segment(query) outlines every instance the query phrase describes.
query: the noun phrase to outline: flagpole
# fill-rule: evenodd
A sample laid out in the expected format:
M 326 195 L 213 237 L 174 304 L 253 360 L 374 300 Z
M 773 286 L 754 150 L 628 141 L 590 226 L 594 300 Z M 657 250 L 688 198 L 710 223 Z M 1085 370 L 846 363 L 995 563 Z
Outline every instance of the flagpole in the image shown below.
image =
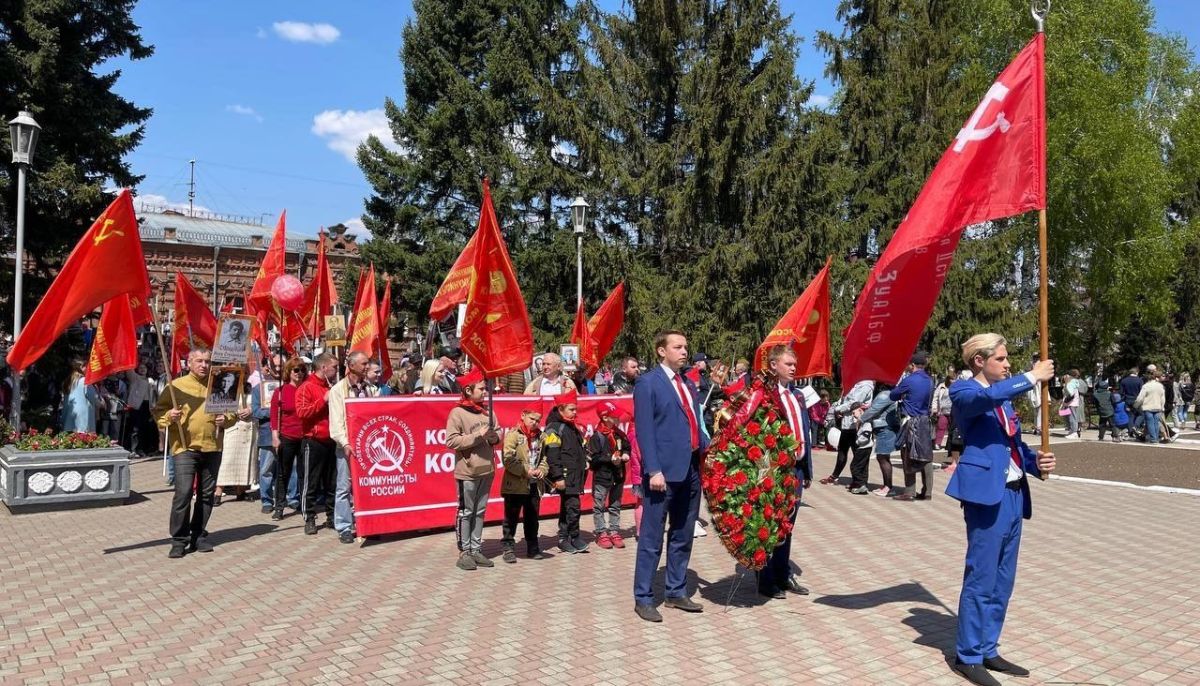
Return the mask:
M 172 384 L 171 372 L 172 368 L 170 364 L 166 350 L 162 327 L 158 310 L 161 303 L 160 299 L 156 297 L 156 302 L 153 314 L 156 331 L 156 337 L 160 354 L 164 367 L 164 374 L 168 374 L 168 381 L 166 385 L 171 398 L 172 409 L 177 409 L 179 407 L 174 388 Z M 175 420 L 180 432 L 181 442 L 184 442 L 184 434 L 181 420 Z M 168 434 L 166 443 L 169 447 L 169 424 L 167 425 Z M 178 336 L 178 330 L 172 334 Z
M 1049 360 L 1048 263 L 1048 241 L 1047 212 L 1044 208 L 1039 210 L 1038 220 L 1039 238 L 1039 325 L 1040 361 Z M 1049 432 L 1050 424 L 1050 408 L 1049 385 L 1046 381 L 1041 386 L 1040 424 L 1041 452 L 1046 453 L 1050 452 Z M 1044 21 L 1050 7 L 1050 0 L 1045 0 L 1044 6 L 1039 8 L 1039 0 L 1033 0 L 1031 11 L 1039 34 L 1044 34 Z M 1040 480 L 1046 481 L 1048 475 L 1039 471 Z M 1043 100 L 1041 116 L 1045 116 L 1045 105 Z

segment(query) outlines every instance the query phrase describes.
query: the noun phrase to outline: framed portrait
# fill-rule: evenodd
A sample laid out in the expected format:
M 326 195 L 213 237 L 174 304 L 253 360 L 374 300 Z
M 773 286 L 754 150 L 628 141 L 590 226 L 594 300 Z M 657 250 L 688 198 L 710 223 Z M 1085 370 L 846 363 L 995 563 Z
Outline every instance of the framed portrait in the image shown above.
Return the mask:
M 226 365 L 228 366 L 214 366 L 210 371 L 205 410 L 209 414 L 228 414 L 237 412 L 240 406 L 244 376 L 244 371 L 242 366 Z
M 346 346 L 346 339 L 347 333 L 344 318 L 340 315 L 327 315 L 325 318 L 325 328 L 323 334 L 324 341 L 327 348 L 342 347 Z
M 243 315 L 223 314 L 220 320 L 215 344 L 212 351 L 212 364 L 246 364 L 250 357 L 251 329 L 253 321 L 251 317 Z
M 560 356 L 562 360 L 564 372 L 573 372 L 578 368 L 580 359 L 579 354 L 579 345 L 573 344 L 565 344 L 560 346 Z
M 256 391 L 259 393 L 260 407 L 266 409 L 271 408 L 271 400 L 276 389 L 280 388 L 281 381 L 273 379 L 267 380 L 263 379 L 259 384 Z

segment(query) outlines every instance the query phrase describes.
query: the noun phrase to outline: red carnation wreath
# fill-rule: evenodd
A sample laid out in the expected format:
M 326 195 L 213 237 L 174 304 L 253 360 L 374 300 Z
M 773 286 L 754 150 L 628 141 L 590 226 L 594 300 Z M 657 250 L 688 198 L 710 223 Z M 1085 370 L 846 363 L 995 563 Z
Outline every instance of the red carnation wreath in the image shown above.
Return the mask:
M 790 515 L 795 504 L 798 483 L 794 473 L 794 453 L 798 446 L 775 393 L 759 377 L 741 397 L 734 400 L 722 411 L 733 415 L 711 442 L 705 454 L 701 474 L 701 483 L 717 533 L 731 555 L 746 568 L 757 571 L 763 568 L 775 548 L 790 533 L 792 526 Z

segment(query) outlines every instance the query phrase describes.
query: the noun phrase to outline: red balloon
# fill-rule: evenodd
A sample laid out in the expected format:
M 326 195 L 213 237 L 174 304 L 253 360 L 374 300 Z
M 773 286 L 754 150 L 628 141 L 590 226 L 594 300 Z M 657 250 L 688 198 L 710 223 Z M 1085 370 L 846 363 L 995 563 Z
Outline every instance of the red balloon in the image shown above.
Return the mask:
M 276 303 L 285 311 L 292 312 L 297 310 L 303 305 L 304 297 L 304 288 L 300 280 L 291 275 L 283 274 L 275 279 L 271 287 L 271 294 Z

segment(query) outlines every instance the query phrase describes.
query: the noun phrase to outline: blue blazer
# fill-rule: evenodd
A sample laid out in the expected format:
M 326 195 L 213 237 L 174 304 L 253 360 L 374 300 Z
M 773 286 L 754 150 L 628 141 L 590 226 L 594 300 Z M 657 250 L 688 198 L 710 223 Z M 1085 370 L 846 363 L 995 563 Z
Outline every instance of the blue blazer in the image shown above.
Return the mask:
M 637 439 L 642 458 L 642 468 L 645 479 L 660 471 L 668 482 L 680 482 L 686 480 L 692 460 L 690 426 L 673 383 L 659 364 L 639 378 L 634 387 L 634 415 Z M 683 382 L 690 392 L 693 400 L 693 411 L 698 422 L 703 422 L 703 416 L 699 403 L 699 391 L 691 381 L 683 376 Z M 701 429 L 699 450 L 703 452 L 710 440 Z
M 963 438 L 964 450 L 945 490 L 947 495 L 962 502 L 989 506 L 999 503 L 1004 494 L 1008 466 L 1011 462 L 1009 439 L 995 409 L 1002 406 L 1009 416 L 1016 418 L 1011 399 L 1034 388 L 1026 376 L 1022 374 L 986 387 L 973 379 L 960 380 L 951 385 L 949 390 L 954 420 Z M 1018 420 L 1016 440 L 1026 474 L 1035 477 L 1040 474 L 1036 462 L 1036 453 L 1021 440 Z M 1029 519 L 1032 512 L 1028 478 L 1022 488 L 1024 518 Z

